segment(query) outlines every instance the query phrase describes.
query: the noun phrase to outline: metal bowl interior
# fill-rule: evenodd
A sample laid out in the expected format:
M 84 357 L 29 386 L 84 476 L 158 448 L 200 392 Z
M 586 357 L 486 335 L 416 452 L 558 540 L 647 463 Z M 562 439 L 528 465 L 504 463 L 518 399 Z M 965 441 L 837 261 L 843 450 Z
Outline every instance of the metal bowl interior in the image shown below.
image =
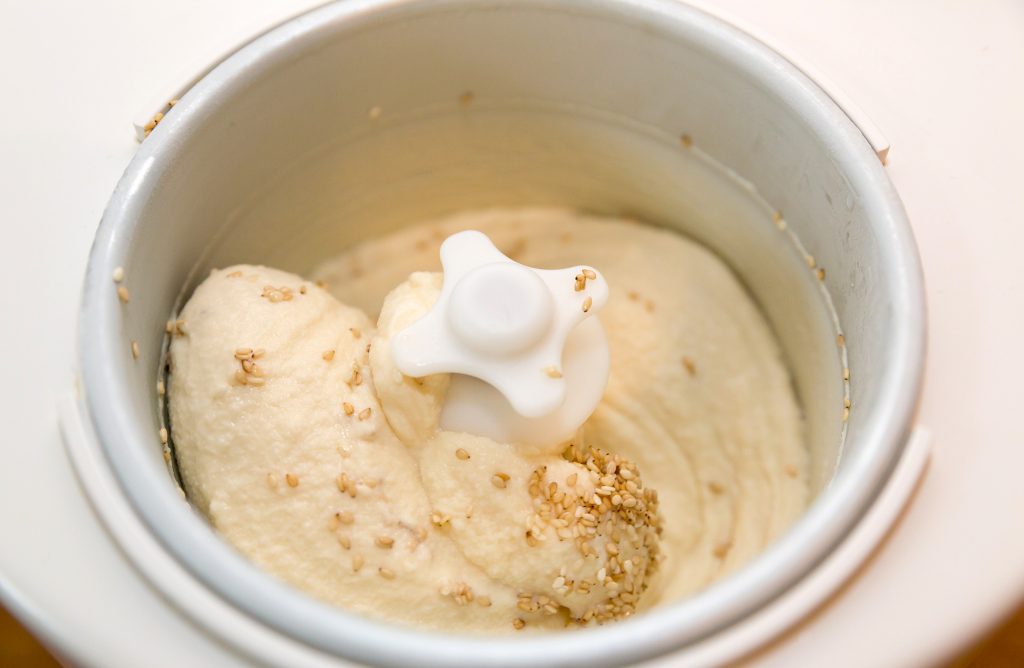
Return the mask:
M 111 199 L 90 256 L 80 322 L 80 373 L 90 417 L 111 467 L 136 511 L 167 550 L 207 587 L 272 628 L 331 654 L 384 665 L 612 665 L 655 655 L 712 633 L 764 605 L 818 562 L 864 512 L 894 464 L 911 424 L 922 370 L 924 318 L 919 262 L 901 203 L 866 140 L 828 97 L 782 58 L 726 24 L 672 0 L 563 0 L 395 2 L 354 0 L 314 10 L 261 37 L 225 61 L 187 93 L 140 148 Z M 816 498 L 802 520 L 754 562 L 702 593 L 609 627 L 543 637 L 481 638 L 428 634 L 369 621 L 321 604 L 274 580 L 238 555 L 182 500 L 161 456 L 156 378 L 161 367 L 164 322 L 209 268 L 239 261 L 262 262 L 301 272 L 348 245 L 426 218 L 476 206 L 559 205 L 630 216 L 687 233 L 719 253 L 743 279 L 774 327 L 791 367 L 807 420 Z M 846 338 L 845 349 L 836 345 L 833 315 L 805 261 L 805 251 L 827 269 L 826 286 Z M 133 299 L 126 308 L 119 303 L 109 276 L 120 265 Z M 844 432 L 842 367 L 849 363 L 853 409 Z M 771 222 L 777 209 L 806 250 L 796 248 Z M 734 198 L 737 182 L 749 185 L 748 198 Z M 141 357 L 133 361 L 129 341 L 140 341 Z

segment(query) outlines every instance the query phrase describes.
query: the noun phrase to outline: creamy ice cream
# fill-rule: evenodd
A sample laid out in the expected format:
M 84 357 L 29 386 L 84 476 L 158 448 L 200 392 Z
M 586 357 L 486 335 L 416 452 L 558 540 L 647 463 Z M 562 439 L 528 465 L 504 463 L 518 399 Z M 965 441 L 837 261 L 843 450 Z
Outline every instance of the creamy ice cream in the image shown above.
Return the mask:
M 699 589 L 748 560 L 788 526 L 806 505 L 806 457 L 798 409 L 776 344 L 760 313 L 730 271 L 707 250 L 673 233 L 624 221 L 594 218 L 559 209 L 476 212 L 418 226 L 353 248 L 316 271 L 312 281 L 264 267 L 238 266 L 215 272 L 197 289 L 179 316 L 188 324 L 171 345 L 170 417 L 177 461 L 188 496 L 232 545 L 272 574 L 323 600 L 372 617 L 428 628 L 483 632 L 542 629 L 613 620 Z M 527 447 L 437 428 L 448 376 L 409 379 L 397 371 L 388 350 L 391 337 L 429 309 L 441 289 L 437 247 L 446 236 L 462 229 L 480 229 L 517 262 L 544 268 L 588 263 L 601 269 L 613 293 L 600 317 L 608 333 L 612 364 L 610 384 L 599 408 L 571 442 Z

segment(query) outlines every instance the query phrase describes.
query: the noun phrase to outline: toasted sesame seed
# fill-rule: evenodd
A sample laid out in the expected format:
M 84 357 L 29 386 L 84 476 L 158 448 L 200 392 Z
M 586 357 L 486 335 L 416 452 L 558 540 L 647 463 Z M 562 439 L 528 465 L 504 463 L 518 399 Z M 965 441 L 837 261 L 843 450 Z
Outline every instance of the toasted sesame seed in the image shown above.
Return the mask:
M 165 333 L 172 334 L 174 330 L 175 326 L 175 320 L 168 320 L 165 324 Z
M 118 297 L 122 303 L 126 304 L 129 302 L 130 296 L 128 291 L 126 287 L 120 284 L 117 289 L 117 293 Z
M 161 380 L 157 382 L 156 387 L 158 396 L 164 396 L 166 392 L 164 382 Z
M 818 268 L 816 274 L 819 281 L 824 281 L 826 277 L 826 272 L 824 268 Z
M 168 430 L 164 427 L 159 428 L 159 437 L 162 444 L 167 444 L 169 435 Z
M 350 511 L 346 511 L 348 510 L 336 513 L 337 518 L 340 523 L 348 525 L 353 524 L 355 520 L 354 514 Z
M 784 468 L 785 474 L 792 478 L 796 478 L 799 472 L 796 466 L 792 464 L 787 464 Z
M 593 298 L 588 296 L 583 302 L 582 307 L 583 312 L 586 313 L 590 310 L 593 304 Z
M 375 544 L 379 547 L 383 549 L 391 549 L 394 543 L 394 538 L 387 536 L 378 536 L 375 540 Z
M 343 535 L 338 535 L 337 538 L 339 544 L 346 550 L 351 550 L 351 540 L 349 536 Z
M 586 286 L 586 277 L 582 273 L 575 275 L 574 284 L 574 291 L 578 292 L 584 290 Z
M 248 384 L 256 387 L 260 387 L 266 384 L 265 378 L 262 377 L 262 373 L 257 374 L 255 368 L 253 374 L 247 380 Z
M 458 448 L 455 452 L 456 457 L 461 460 L 466 460 L 470 459 L 470 454 L 466 450 L 462 448 Z
M 546 375 L 551 378 L 555 379 L 562 378 L 563 374 L 557 367 L 552 366 L 548 366 L 543 370 Z
M 681 144 L 684 148 L 688 149 L 693 146 L 693 140 L 689 135 L 684 133 L 680 138 Z
M 133 359 L 138 359 L 140 355 L 140 348 L 138 342 L 133 340 L 131 343 L 131 352 Z
M 433 524 L 439 527 L 442 527 L 449 523 L 451 518 L 449 516 L 435 511 L 436 512 L 431 513 L 430 519 Z
M 276 477 L 272 473 L 267 473 L 266 478 L 267 485 L 271 488 L 275 490 L 278 486 L 278 482 Z
M 345 414 L 349 416 L 353 415 L 355 410 L 353 405 L 347 402 L 343 402 L 342 407 Z
M 361 330 L 357 327 L 351 327 L 353 328 L 349 328 L 349 330 L 352 335 L 355 339 L 357 339 L 361 338 Z
M 517 630 L 521 630 L 525 627 L 526 623 L 523 619 L 519 618 L 515 618 L 512 623 L 513 627 Z
M 361 569 L 365 562 L 364 558 L 361 555 L 357 554 L 353 556 L 352 562 L 352 566 L 353 572 L 357 572 Z
M 331 349 L 326 351 L 322 355 L 322 359 L 325 361 L 332 361 L 335 356 L 335 350 Z
M 254 362 L 250 359 L 242 359 L 241 362 L 242 369 L 247 373 L 252 373 L 255 367 Z
M 813 255 L 805 255 L 805 260 L 809 268 L 816 268 L 816 261 Z
M 164 461 L 169 463 L 171 460 L 171 454 L 169 450 L 165 449 L 164 449 L 162 453 Z
M 566 482 L 567 486 L 572 487 L 576 485 L 578 477 L 578 473 L 573 473 L 566 477 Z
M 396 577 L 394 572 L 389 569 L 381 566 L 378 570 L 379 575 L 385 579 L 392 580 Z
M 847 422 L 849 418 L 850 414 L 850 409 L 848 408 L 844 408 L 843 411 L 842 420 L 843 422 Z
M 844 397 L 844 407 L 848 409 L 851 407 L 851 401 L 849 397 Z
M 845 336 L 841 333 L 837 335 L 837 345 L 841 347 L 845 345 Z
M 359 412 L 358 417 L 359 420 L 364 421 L 368 419 L 371 415 L 372 409 L 368 407 Z
M 242 360 L 247 360 L 251 358 L 253 354 L 253 348 L 239 348 L 234 351 L 234 355 L 235 359 Z
M 242 272 L 237 270 L 232 272 L 231 272 L 226 275 L 227 278 L 239 278 L 243 276 Z
M 124 278 L 125 273 L 123 267 L 119 266 L 114 269 L 112 274 L 112 278 L 115 283 L 120 283 Z
M 265 355 L 266 353 L 265 349 L 259 348 L 253 351 L 252 355 L 253 359 L 259 359 Z
M 307 286 L 304 284 L 302 284 L 299 289 L 300 294 L 304 295 L 307 294 Z
M 710 481 L 708 484 L 708 489 L 714 494 L 718 495 L 724 492 L 724 488 L 722 484 L 716 481 Z
M 289 487 L 297 487 L 299 483 L 299 478 L 294 474 L 290 473 L 286 473 L 285 478 L 286 481 Z
M 185 319 L 177 319 L 174 324 L 174 333 L 179 336 L 185 336 L 186 334 L 185 327 L 187 323 Z
M 483 595 L 485 596 L 476 596 L 476 602 L 482 607 L 489 607 L 493 604 L 489 596 Z
M 694 360 L 687 356 L 682 357 L 682 363 L 687 372 L 689 376 L 694 376 L 696 372 L 696 365 Z
M 502 477 L 502 474 L 496 474 L 491 477 L 491 481 L 494 486 L 503 489 L 507 487 L 508 476 Z
M 850 372 L 849 368 L 844 368 L 843 371 L 843 377 L 844 381 L 849 381 L 850 377 Z
M 724 541 L 719 543 L 714 547 L 713 551 L 713 555 L 717 558 L 721 559 L 725 557 L 728 553 L 732 546 L 731 542 L 727 541 Z

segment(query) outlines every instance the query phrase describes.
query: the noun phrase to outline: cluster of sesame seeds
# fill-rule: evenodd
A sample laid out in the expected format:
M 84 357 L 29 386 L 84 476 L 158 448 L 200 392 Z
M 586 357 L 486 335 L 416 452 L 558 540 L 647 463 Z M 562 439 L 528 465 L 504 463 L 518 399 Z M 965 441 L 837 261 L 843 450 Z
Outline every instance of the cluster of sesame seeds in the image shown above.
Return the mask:
M 340 493 L 347 494 L 351 498 L 356 498 L 358 491 L 357 486 L 357 482 L 349 477 L 346 473 L 343 472 L 337 476 L 335 482 Z
M 639 596 L 646 590 L 648 578 L 661 560 L 659 542 L 661 524 L 656 491 L 644 487 L 634 464 L 615 455 L 595 448 L 585 451 L 572 444 L 562 456 L 583 468 L 567 476 L 562 484 L 546 479 L 547 467 L 541 466 L 534 470 L 527 484 L 535 512 L 528 524 L 525 536 L 527 544 L 534 548 L 547 539 L 549 529 L 561 541 L 574 541 L 580 558 L 574 563 L 563 565 L 552 583 L 552 590 L 560 596 L 587 595 L 601 586 L 608 592 L 607 597 L 592 604 L 573 621 L 580 624 L 603 623 L 634 614 Z M 560 607 L 546 596 L 522 593 L 517 606 L 526 613 L 555 614 Z M 581 576 L 585 563 L 597 568 L 594 576 Z M 588 478 L 589 485 L 581 485 L 580 475 Z
M 632 290 L 627 293 L 627 295 L 629 300 L 635 302 L 639 302 L 643 301 L 643 305 L 646 311 L 650 313 L 655 310 L 655 305 L 653 301 L 649 299 L 644 299 L 639 292 Z
M 451 519 L 449 515 L 444 514 L 437 511 L 431 512 L 430 519 L 432 524 L 440 528 L 450 525 Z
M 183 319 L 170 319 L 165 324 L 165 332 L 170 335 L 181 337 L 186 335 L 186 331 L 185 329 L 187 322 Z
M 475 600 L 483 607 L 489 607 L 491 604 L 489 597 L 483 596 L 477 598 L 474 594 L 473 589 L 467 584 L 463 582 L 459 582 L 451 586 L 442 586 L 439 591 L 442 596 L 449 597 L 457 604 L 461 606 L 467 605 Z
M 163 111 L 156 113 L 143 127 L 144 137 L 148 137 L 159 123 L 162 121 L 165 115 Z M 168 109 L 172 108 L 177 104 L 178 100 L 177 99 L 173 99 L 167 102 Z
M 592 269 L 584 268 L 575 276 L 574 291 L 579 292 L 586 290 L 586 284 L 588 280 L 597 280 L 597 274 Z
M 295 297 L 292 289 L 288 287 L 283 287 L 277 288 L 270 285 L 265 285 L 262 290 L 261 297 L 268 299 L 271 303 L 275 303 L 285 301 L 290 301 Z
M 247 385 L 257 387 L 263 386 L 266 380 L 264 369 L 257 364 L 256 360 L 261 359 L 265 354 L 265 350 L 261 348 L 256 349 L 250 348 L 239 348 L 234 351 L 234 359 L 238 361 L 240 365 L 240 369 L 236 370 L 234 377 L 235 382 L 241 385 Z

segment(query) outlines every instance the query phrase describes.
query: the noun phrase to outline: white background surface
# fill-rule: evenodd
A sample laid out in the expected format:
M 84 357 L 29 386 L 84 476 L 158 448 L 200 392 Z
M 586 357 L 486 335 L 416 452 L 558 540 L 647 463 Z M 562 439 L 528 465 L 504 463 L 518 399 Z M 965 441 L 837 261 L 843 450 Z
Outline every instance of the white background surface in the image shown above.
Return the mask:
M 826 74 L 866 111 L 893 144 L 888 169 L 907 206 L 922 251 L 930 299 L 930 353 L 921 419 L 935 434 L 933 461 L 920 490 L 896 531 L 855 580 L 825 610 L 758 659 L 768 665 L 893 666 L 928 665 L 950 657 L 1020 602 L 1024 592 L 1024 444 L 1021 343 L 1024 338 L 1024 282 L 1019 269 L 1024 237 L 1024 4 L 1010 0 L 911 2 L 701 0 L 700 4 L 756 30 Z M 244 34 L 314 2 L 307 0 L 255 3 L 243 0 L 5 3 L 0 11 L 0 309 L 0 414 L 4 425 L 0 474 L 0 587 L 33 622 L 60 630 L 63 649 L 86 664 L 109 666 L 170 666 L 232 664 L 214 643 L 173 615 L 140 580 L 102 533 L 69 469 L 54 420 L 54 397 L 70 387 L 78 289 L 89 245 L 108 196 L 135 148 L 130 121 L 141 107 L 164 94 L 183 67 L 215 54 Z

